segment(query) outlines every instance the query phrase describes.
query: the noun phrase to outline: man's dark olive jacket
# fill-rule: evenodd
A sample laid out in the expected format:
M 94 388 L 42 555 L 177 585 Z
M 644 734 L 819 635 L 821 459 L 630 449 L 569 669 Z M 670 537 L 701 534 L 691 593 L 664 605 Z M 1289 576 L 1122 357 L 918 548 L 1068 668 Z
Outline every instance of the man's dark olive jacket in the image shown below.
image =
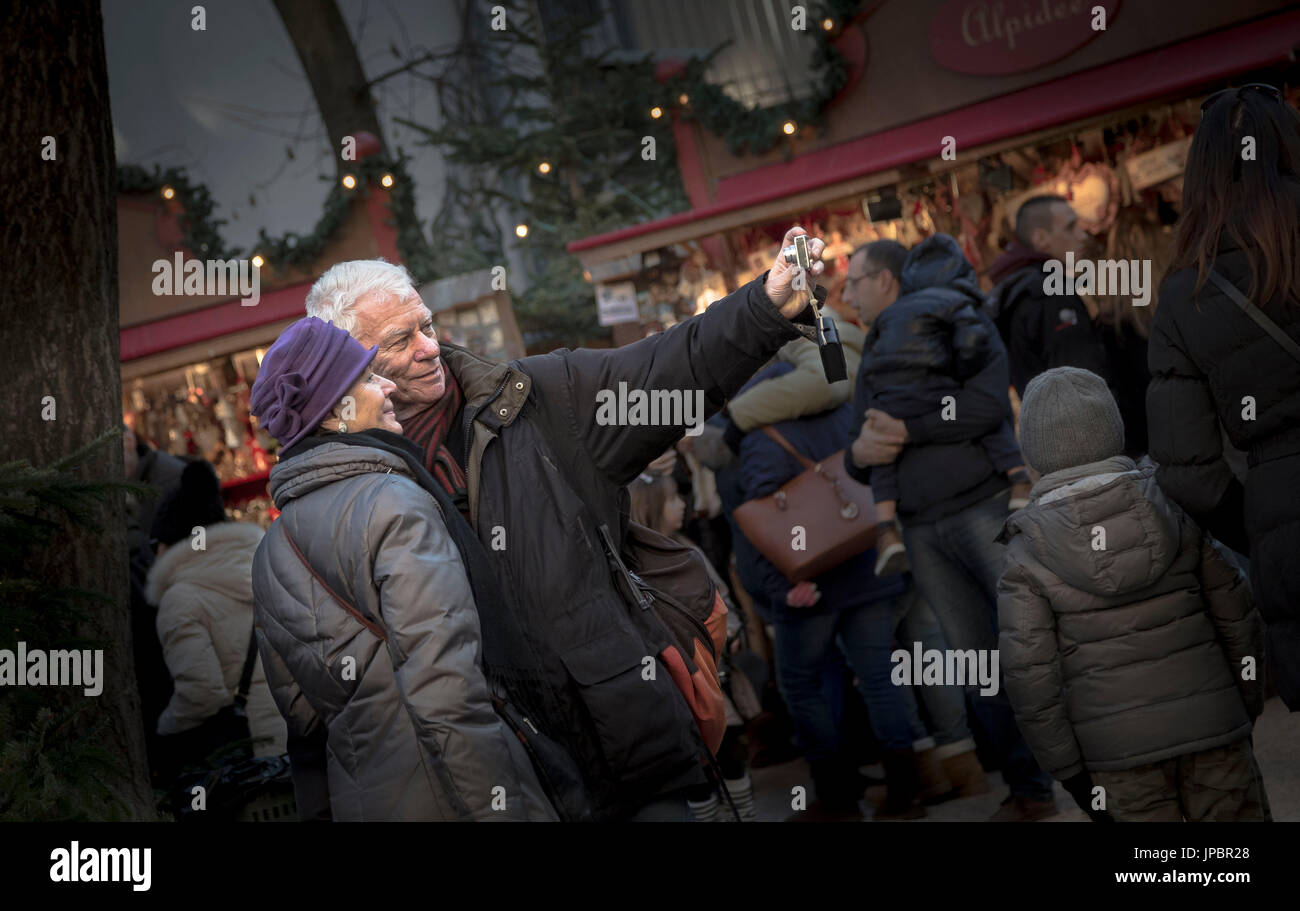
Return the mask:
M 519 603 L 525 625 L 557 686 L 567 693 L 564 717 L 543 720 L 550 732 L 567 746 L 581 768 L 600 819 L 625 817 L 660 794 L 702 781 L 700 740 L 687 704 L 662 668 L 650 681 L 642 674 L 647 648 L 610 573 L 598 529 L 603 525 L 621 542 L 629 516 L 626 485 L 685 433 L 684 426 L 605 426 L 597 421 L 599 391 L 629 390 L 703 390 L 708 415 L 716 411 L 791 338 L 814 335 L 807 310 L 793 322 L 785 319 L 764 291 L 766 273 L 679 326 L 619 349 L 563 349 L 498 366 L 453 345 L 443 345 L 443 361 L 462 387 L 466 401 L 447 442 L 467 475 L 471 523 Z

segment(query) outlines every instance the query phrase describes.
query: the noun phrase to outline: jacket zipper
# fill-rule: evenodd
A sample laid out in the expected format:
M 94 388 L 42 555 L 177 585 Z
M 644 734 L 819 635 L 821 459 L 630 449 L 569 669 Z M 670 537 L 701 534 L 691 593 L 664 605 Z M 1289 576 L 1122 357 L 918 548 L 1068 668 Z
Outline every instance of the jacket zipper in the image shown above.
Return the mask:
M 683 605 L 670 595 L 652 589 L 634 573 L 630 573 L 633 579 L 645 590 L 648 597 L 658 600 L 678 613 L 691 623 L 700 635 L 701 641 L 708 643 L 712 643 L 712 638 L 703 622 L 696 617 Z
M 607 557 L 622 575 L 629 589 L 629 594 L 633 596 L 641 610 L 649 610 L 653 598 L 644 591 L 645 586 L 643 582 L 630 571 L 622 560 L 611 533 L 607 525 L 603 524 L 597 528 Z
M 628 568 L 614 546 L 612 536 L 607 526 L 601 525 L 599 530 L 607 553 L 628 582 L 631 592 L 642 610 L 648 610 L 656 599 L 684 617 L 698 632 L 702 642 L 711 643 L 712 639 L 705 624 L 697 618 L 683 605 L 670 595 L 656 590 Z

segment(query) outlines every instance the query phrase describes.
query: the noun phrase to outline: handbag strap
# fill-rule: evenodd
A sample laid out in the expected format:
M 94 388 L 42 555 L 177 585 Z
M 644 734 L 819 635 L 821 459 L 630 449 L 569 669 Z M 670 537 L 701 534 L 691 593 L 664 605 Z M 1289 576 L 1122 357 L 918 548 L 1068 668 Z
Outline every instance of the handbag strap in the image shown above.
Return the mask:
M 850 507 L 852 502 L 841 486 L 839 479 L 834 472 L 823 471 L 820 464 L 809 459 L 803 455 L 781 434 L 768 424 L 761 428 L 764 433 L 788 453 L 798 460 L 805 471 L 813 471 L 830 483 L 835 494 L 843 507 Z M 853 515 L 844 514 L 845 518 L 856 518 L 856 507 L 853 507 L 854 511 Z
M 256 632 L 256 623 L 254 622 L 250 635 L 247 651 L 241 674 L 234 703 L 242 708 L 246 704 L 251 685 L 252 676 L 257 655 Z
M 360 612 L 355 606 L 338 594 L 311 564 L 288 532 L 287 527 L 282 525 L 281 531 L 289 545 L 306 569 L 334 600 L 368 630 L 387 644 L 387 634 L 383 628 Z M 446 771 L 445 764 L 439 762 L 434 770 L 449 797 L 456 812 L 464 820 L 472 819 L 471 813 Z
M 387 642 L 387 635 L 385 630 L 375 622 L 364 615 L 353 605 L 337 593 L 314 567 L 310 563 L 288 532 L 287 527 L 282 527 L 281 532 L 293 551 L 307 570 L 334 600 L 367 629 L 383 641 Z
M 1246 314 L 1280 345 L 1292 357 L 1300 363 L 1300 345 L 1293 339 L 1221 274 L 1211 268 L 1208 278 Z
M 816 463 L 804 456 L 778 431 L 772 425 L 762 426 L 761 430 L 784 450 L 798 460 L 802 467 L 807 470 L 815 469 Z

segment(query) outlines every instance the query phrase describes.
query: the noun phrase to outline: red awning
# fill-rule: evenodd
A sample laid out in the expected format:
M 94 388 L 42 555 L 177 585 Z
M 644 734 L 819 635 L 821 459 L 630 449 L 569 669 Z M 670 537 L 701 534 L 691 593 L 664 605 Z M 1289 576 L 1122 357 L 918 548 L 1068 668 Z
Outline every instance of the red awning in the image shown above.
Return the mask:
M 305 299 L 313 283 L 308 281 L 263 292 L 258 303 L 245 308 L 239 299 L 233 299 L 181 314 L 152 321 L 120 330 L 120 361 L 124 363 L 214 339 L 305 316 Z M 397 229 L 392 223 L 388 190 L 372 184 L 364 203 L 365 219 L 356 224 L 366 224 L 373 240 L 373 255 L 382 256 L 390 262 L 402 263 L 397 244 Z
M 237 299 L 124 329 L 120 333 L 120 361 L 124 363 L 147 356 L 287 319 L 306 316 L 305 301 L 312 282 L 306 282 L 262 293 L 257 305 L 246 307 Z
M 808 153 L 787 162 L 757 168 L 720 181 L 712 204 L 570 243 L 567 250 L 578 253 L 785 198 L 937 156 L 937 137 L 951 135 L 966 149 L 1086 118 L 1224 79 L 1239 73 L 1286 60 L 1300 43 L 1300 11 L 1291 11 L 1104 65 L 894 129 Z

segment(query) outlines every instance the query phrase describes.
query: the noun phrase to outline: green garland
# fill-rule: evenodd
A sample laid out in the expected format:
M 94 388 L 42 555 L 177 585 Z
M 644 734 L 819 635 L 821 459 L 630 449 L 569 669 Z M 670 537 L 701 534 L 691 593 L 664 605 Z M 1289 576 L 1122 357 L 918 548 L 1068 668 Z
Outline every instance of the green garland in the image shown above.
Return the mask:
M 859 14 L 864 0 L 830 0 L 827 6 L 817 5 L 809 10 L 807 24 L 815 43 L 812 55 L 812 67 L 820 88 L 814 96 L 770 107 L 750 109 L 731 98 L 723 89 L 704 78 L 713 59 L 726 45 L 716 49 L 706 57 L 689 60 L 683 71 L 662 84 L 663 106 L 679 106 L 686 118 L 697 121 L 708 130 L 724 139 L 732 155 L 765 154 L 783 137 L 782 126 L 788 119 L 800 127 L 809 126 L 819 128 L 823 125 L 828 104 L 848 82 L 848 65 L 832 43 Z M 827 32 L 822 24 L 827 18 L 833 22 L 833 28 Z M 684 93 L 689 103 L 681 106 L 678 100 Z M 792 149 L 787 148 L 787 160 L 792 154 Z
M 175 197 L 182 209 L 179 220 L 185 246 L 196 254 L 206 254 L 207 258 L 226 259 L 236 256 L 240 251 L 235 248 L 227 248 L 218 229 L 227 221 L 211 217 L 214 207 L 208 190 L 203 184 L 191 184 L 184 169 L 175 167 L 162 171 L 156 165 L 151 173 L 136 165 L 120 165 L 117 170 L 117 191 L 124 194 L 161 192 L 168 185 L 175 191 Z
M 317 261 L 346 219 L 353 199 L 358 195 L 369 195 L 371 183 L 378 185 L 384 175 L 391 174 L 394 180 L 389 197 L 389 207 L 397 233 L 397 244 L 408 269 L 419 283 L 435 278 L 432 253 L 416 214 L 414 193 L 405 163 L 410 159 L 400 151 L 395 159 L 373 156 L 351 164 L 342 172 L 357 178 L 356 188 L 349 190 L 338 179 L 330 178 L 332 185 L 324 203 L 322 215 L 310 233 L 287 232 L 276 239 L 260 229 L 257 242 L 249 253 L 261 254 L 271 268 L 278 269 L 308 267 Z M 211 217 L 214 206 L 205 185 L 191 183 L 183 168 L 154 169 L 150 172 L 133 164 L 118 167 L 118 190 L 122 193 L 161 193 L 164 187 L 171 187 L 181 207 L 179 219 L 184 245 L 197 255 L 213 259 L 237 258 L 244 250 L 226 245 L 218 228 L 227 221 Z

